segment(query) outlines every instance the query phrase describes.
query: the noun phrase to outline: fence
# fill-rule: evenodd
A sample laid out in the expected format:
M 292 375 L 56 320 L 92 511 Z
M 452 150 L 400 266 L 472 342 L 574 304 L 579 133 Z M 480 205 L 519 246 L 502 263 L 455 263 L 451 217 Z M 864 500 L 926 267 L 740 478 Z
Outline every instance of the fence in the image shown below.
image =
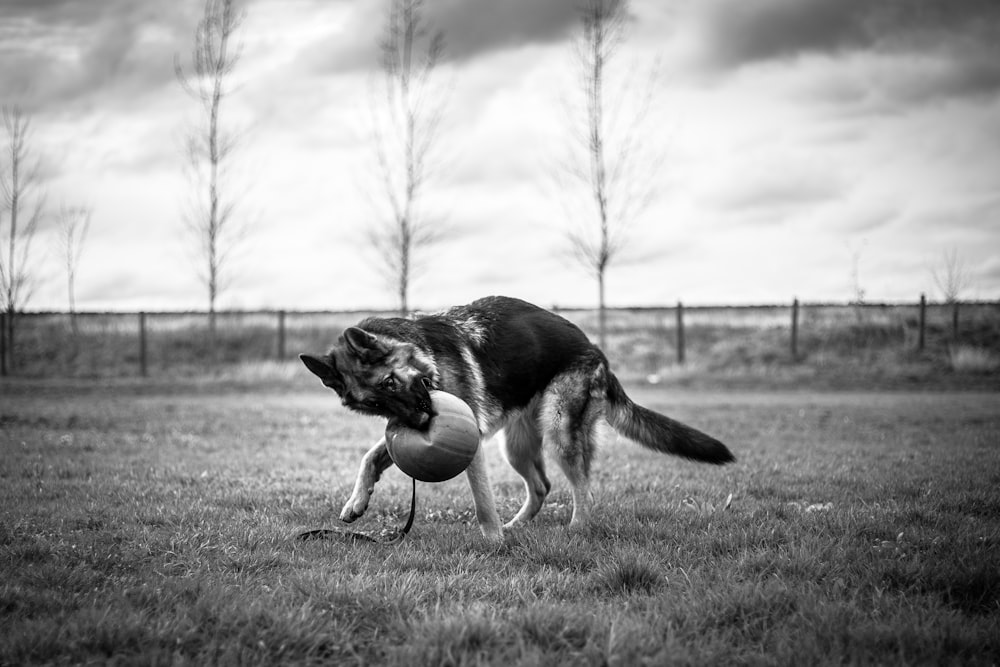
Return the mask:
M 795 301 L 781 305 L 711 307 L 678 305 L 669 307 L 609 309 L 607 320 L 607 354 L 620 374 L 645 376 L 676 366 L 694 366 L 711 370 L 739 366 L 836 362 L 943 358 L 958 344 L 984 350 L 993 355 L 1000 353 L 1000 303 L 930 303 L 922 296 L 912 304 L 812 304 Z M 13 346 L 7 326 L 0 326 L 0 372 L 25 376 L 77 376 L 100 377 L 170 373 L 197 375 L 207 369 L 256 362 L 288 359 L 303 351 L 319 352 L 328 348 L 340 331 L 367 316 L 388 314 L 380 311 L 312 312 L 283 311 L 217 312 L 213 334 L 206 312 L 164 313 L 24 313 L 17 316 Z M 563 309 L 558 311 L 596 339 L 597 310 Z

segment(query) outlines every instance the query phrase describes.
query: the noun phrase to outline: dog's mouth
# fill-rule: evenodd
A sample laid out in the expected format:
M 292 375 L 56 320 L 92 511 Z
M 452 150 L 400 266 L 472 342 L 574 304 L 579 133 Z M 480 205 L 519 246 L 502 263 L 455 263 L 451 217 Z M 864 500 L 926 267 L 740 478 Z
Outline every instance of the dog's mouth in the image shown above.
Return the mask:
M 421 391 L 415 396 L 415 404 L 407 410 L 403 420 L 409 427 L 420 430 L 428 428 L 434 415 L 433 409 L 429 393 L 423 386 Z
M 428 429 L 434 415 L 430 404 L 424 405 L 422 401 L 418 407 L 407 409 L 400 406 L 379 406 L 379 409 L 369 410 L 369 414 L 373 414 L 385 417 L 391 420 L 400 422 L 409 428 L 420 430 L 424 430 Z
M 359 400 L 349 393 L 342 395 L 342 405 L 356 412 L 369 415 L 382 417 L 399 422 L 410 428 L 420 430 L 427 430 L 435 414 L 429 394 L 425 389 L 414 393 L 391 396 L 374 396 Z
M 415 410 L 409 411 L 404 415 L 396 415 L 396 418 L 403 422 L 407 427 L 419 430 L 425 430 L 429 428 L 432 417 L 429 406 L 426 409 L 422 406 Z

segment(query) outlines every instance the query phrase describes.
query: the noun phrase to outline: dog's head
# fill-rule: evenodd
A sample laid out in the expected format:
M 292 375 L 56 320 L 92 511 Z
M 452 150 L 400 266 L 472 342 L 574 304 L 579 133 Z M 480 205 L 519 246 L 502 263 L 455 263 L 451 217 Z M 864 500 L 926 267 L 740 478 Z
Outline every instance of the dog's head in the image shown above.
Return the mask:
M 395 417 L 411 428 L 425 428 L 434 415 L 429 393 L 436 381 L 433 363 L 414 344 L 364 330 L 358 326 L 347 329 L 328 353 L 321 356 L 302 354 L 300 358 L 308 369 L 339 395 L 344 406 L 361 413 L 389 418 Z

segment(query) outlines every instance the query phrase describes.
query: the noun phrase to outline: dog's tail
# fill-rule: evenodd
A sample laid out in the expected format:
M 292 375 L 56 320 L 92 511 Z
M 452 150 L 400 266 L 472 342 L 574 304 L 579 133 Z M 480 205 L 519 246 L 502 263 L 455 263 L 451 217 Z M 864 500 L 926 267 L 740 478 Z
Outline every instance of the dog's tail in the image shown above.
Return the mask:
M 606 390 L 606 419 L 616 431 L 643 446 L 652 450 L 679 456 L 693 460 L 715 464 L 723 464 L 735 461 L 735 457 L 725 445 L 711 436 L 633 402 L 625 392 L 619 381 L 606 365 L 602 364 L 603 378 Z

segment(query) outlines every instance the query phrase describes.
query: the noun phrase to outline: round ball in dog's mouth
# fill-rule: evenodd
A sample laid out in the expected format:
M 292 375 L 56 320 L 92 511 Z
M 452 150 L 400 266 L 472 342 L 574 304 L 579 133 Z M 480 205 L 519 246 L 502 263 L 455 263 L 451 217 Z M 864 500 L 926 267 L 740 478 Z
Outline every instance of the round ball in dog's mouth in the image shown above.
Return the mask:
M 420 481 L 429 482 L 440 482 L 453 478 L 465 470 L 473 459 L 479 447 L 480 435 L 474 414 L 468 404 L 450 393 L 435 390 L 430 392 L 431 401 L 436 414 L 425 429 L 413 429 L 394 419 L 389 420 L 386 429 L 386 441 L 388 452 L 393 461 L 403 472 Z

